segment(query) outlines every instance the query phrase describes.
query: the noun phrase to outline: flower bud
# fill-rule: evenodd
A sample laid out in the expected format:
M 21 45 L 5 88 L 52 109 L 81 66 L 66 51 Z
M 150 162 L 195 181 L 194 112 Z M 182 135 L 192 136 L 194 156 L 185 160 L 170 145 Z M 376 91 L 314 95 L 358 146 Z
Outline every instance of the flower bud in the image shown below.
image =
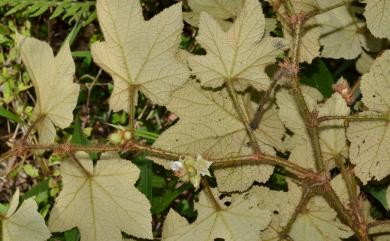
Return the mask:
M 117 145 L 121 144 L 122 140 L 122 139 L 121 135 L 117 132 L 113 132 L 115 133 L 110 134 L 108 139 L 109 139 L 110 142 Z

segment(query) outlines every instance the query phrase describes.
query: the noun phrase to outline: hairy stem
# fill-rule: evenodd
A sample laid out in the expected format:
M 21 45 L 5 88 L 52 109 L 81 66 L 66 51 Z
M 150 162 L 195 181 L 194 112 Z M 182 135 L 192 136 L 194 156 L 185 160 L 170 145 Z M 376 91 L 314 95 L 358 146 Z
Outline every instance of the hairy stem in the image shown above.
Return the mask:
M 369 229 L 379 226 L 386 225 L 390 225 L 390 220 L 381 220 L 379 221 L 374 221 L 367 224 L 368 228 Z
M 318 122 L 322 122 L 336 120 L 344 120 L 353 122 L 370 121 L 390 121 L 390 116 L 386 115 L 369 116 L 365 116 L 354 115 L 350 116 L 323 116 L 318 118 Z
M 304 178 L 315 175 L 312 171 L 302 167 L 294 163 L 284 159 L 278 157 L 261 154 L 246 156 L 215 159 L 210 159 L 210 161 L 213 161 L 212 167 L 217 169 L 222 168 L 232 167 L 242 165 L 248 165 L 265 164 L 284 167 L 287 171 L 295 175 L 300 178 Z
M 323 196 L 331 207 L 335 210 L 336 210 L 341 220 L 343 221 L 357 234 L 359 233 L 359 229 L 355 222 L 354 221 L 348 210 L 341 201 L 339 197 L 337 195 L 330 183 L 328 182 L 329 183 L 325 183 L 321 191 L 317 192 Z
M 310 137 L 312 147 L 317 168 L 320 171 L 324 170 L 324 166 L 323 161 L 321 147 L 320 149 L 319 134 L 318 123 L 314 122 L 313 116 L 308 107 L 301 90 L 298 76 L 295 73 L 291 78 L 292 91 L 298 106 L 300 113 L 305 121 L 306 128 L 308 133 Z M 302 16 L 297 16 L 297 21 L 294 28 L 294 46 L 292 56 L 292 64 L 297 70 L 299 65 L 299 51 L 301 36 L 301 30 L 303 22 Z
M 233 105 L 239 117 L 245 128 L 251 142 L 252 150 L 253 148 L 254 153 L 261 153 L 255 136 L 254 135 L 253 131 L 250 126 L 245 113 L 240 104 L 237 98 L 237 95 L 234 89 L 232 81 L 233 80 L 227 79 L 226 83 L 228 92 L 231 99 L 233 103 Z

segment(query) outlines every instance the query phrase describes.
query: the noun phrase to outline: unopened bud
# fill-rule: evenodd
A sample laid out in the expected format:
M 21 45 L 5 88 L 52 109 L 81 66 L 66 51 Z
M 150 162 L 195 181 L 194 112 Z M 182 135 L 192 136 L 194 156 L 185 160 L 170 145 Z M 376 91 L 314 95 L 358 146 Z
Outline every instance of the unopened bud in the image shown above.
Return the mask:
M 116 132 L 111 134 L 110 134 L 108 139 L 109 139 L 110 142 L 117 145 L 121 144 L 122 140 L 122 138 L 120 134 Z

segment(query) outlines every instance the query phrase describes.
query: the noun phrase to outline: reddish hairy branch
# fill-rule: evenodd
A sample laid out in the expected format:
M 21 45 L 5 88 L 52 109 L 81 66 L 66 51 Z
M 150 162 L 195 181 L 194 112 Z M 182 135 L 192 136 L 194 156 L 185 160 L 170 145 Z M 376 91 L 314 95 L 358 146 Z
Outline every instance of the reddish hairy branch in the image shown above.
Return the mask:
M 268 89 L 260 99 L 257 110 L 251 122 L 250 121 L 250 126 L 252 130 L 256 130 L 258 127 L 263 115 L 265 111 L 265 105 L 269 100 L 272 93 L 277 84 L 277 83 L 283 76 L 283 71 L 282 69 L 278 69 L 274 75 L 271 84 Z

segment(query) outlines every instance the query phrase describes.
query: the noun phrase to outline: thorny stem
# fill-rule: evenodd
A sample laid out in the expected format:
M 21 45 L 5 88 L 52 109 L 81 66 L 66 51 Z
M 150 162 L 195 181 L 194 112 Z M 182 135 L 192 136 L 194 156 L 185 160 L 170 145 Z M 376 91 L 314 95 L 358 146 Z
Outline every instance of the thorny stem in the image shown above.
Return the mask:
M 304 98 L 303 94 L 301 90 L 298 76 L 295 73 L 291 78 L 292 91 L 295 98 L 301 114 L 305 121 L 306 128 L 310 138 L 315 160 L 317 168 L 320 171 L 324 170 L 324 167 L 321 148 L 320 149 L 319 134 L 318 124 L 315 120 L 318 118 L 312 115 L 315 113 L 311 113 Z M 296 18 L 297 22 L 295 23 L 294 30 L 294 45 L 291 64 L 297 69 L 299 65 L 299 52 L 301 36 L 301 30 L 303 23 L 303 14 L 299 14 Z
M 213 193 L 209 184 L 206 178 L 204 177 L 203 176 L 201 180 L 204 187 L 205 187 L 208 198 L 210 199 L 213 204 L 214 208 L 218 211 L 223 210 L 223 209 L 220 204 L 217 200 Z
M 246 115 L 241 107 L 241 106 L 237 98 L 237 95 L 234 89 L 232 81 L 233 80 L 227 79 L 226 83 L 228 92 L 231 99 L 234 107 L 241 121 L 245 127 L 247 133 L 251 142 L 251 146 L 255 154 L 256 153 L 261 153 L 260 149 L 253 131 L 252 130 L 247 119 Z
M 304 188 L 302 193 L 301 198 L 294 212 L 290 218 L 288 222 L 284 228 L 280 233 L 280 237 L 281 239 L 285 239 L 290 231 L 293 224 L 296 220 L 298 216 L 306 207 L 311 198 L 314 196 L 314 193 L 309 190 L 310 189 Z
M 319 128 L 318 113 L 310 111 L 304 98 L 300 86 L 298 75 L 297 73 L 293 73 L 291 80 L 292 90 L 301 114 L 305 122 L 306 128 L 309 135 L 313 151 L 314 157 L 318 170 L 323 174 L 324 167 L 319 138 Z M 320 185 L 321 188 L 316 190 L 317 193 L 323 196 L 331 207 L 336 210 L 342 221 L 344 221 L 356 234 L 360 240 L 369 241 L 366 230 L 361 230 L 365 223 L 357 222 L 353 217 L 347 208 L 343 204 L 328 181 Z M 292 69 L 299 70 L 299 52 L 301 36 L 301 28 L 307 19 L 305 14 L 299 14 L 294 17 L 295 22 L 292 22 L 292 27 L 294 35 L 292 56 L 291 59 Z M 320 179 L 316 182 L 320 184 Z
M 361 228 L 360 223 L 355 222 L 350 212 L 344 205 L 340 200 L 334 190 L 331 186 L 329 182 L 325 184 L 324 183 L 323 190 L 318 192 L 321 195 L 325 198 L 328 203 L 338 214 L 341 220 L 345 222 L 355 233 L 359 238 L 359 240 L 364 241 L 369 241 L 369 238 L 367 236 L 366 230 L 361 230 Z
M 269 100 L 272 93 L 278 81 L 282 78 L 283 74 L 283 71 L 280 67 L 274 75 L 271 84 L 268 89 L 260 99 L 257 110 L 251 122 L 250 121 L 250 126 L 252 130 L 256 130 L 258 127 L 262 117 L 265 111 L 265 105 Z
M 259 154 L 255 155 L 247 156 L 213 159 L 210 159 L 210 161 L 213 161 L 212 167 L 217 169 L 222 168 L 232 167 L 241 165 L 258 164 L 265 164 L 284 167 L 288 171 L 293 174 L 299 178 L 303 179 L 315 175 L 312 171 L 295 164 L 295 163 L 289 161 L 278 157 L 270 156 L 263 154 Z

